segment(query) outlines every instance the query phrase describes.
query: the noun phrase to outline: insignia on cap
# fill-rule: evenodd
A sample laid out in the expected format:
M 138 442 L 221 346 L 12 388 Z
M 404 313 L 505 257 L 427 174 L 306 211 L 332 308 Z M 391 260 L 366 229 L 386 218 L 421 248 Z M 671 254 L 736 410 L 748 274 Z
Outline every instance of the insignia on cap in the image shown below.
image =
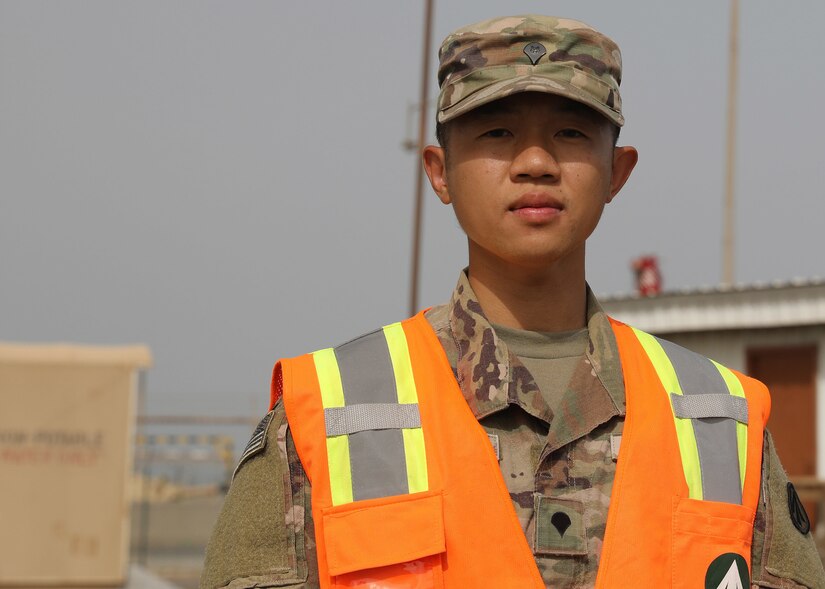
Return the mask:
M 792 522 L 799 532 L 805 535 L 810 531 L 810 521 L 803 505 L 792 483 L 787 482 L 788 506 Z
M 541 43 L 533 42 L 528 44 L 524 47 L 523 51 L 528 57 L 531 61 L 532 65 L 535 65 L 547 52 L 545 47 Z

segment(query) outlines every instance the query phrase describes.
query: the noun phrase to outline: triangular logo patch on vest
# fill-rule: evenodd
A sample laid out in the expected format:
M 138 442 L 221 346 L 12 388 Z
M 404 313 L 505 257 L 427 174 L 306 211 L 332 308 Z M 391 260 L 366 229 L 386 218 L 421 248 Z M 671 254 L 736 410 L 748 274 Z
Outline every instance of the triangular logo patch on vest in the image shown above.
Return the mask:
M 719 556 L 711 563 L 706 574 L 705 581 L 705 589 L 748 589 L 750 585 L 747 563 L 741 555 L 733 553 L 727 553 Z

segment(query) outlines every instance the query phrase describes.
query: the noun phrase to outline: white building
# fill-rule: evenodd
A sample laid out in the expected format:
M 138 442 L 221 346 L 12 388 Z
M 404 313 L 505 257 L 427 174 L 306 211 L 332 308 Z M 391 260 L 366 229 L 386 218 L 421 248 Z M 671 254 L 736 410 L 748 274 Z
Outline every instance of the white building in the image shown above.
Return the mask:
M 607 313 L 619 320 L 703 354 L 733 369 L 744 372 L 767 383 L 772 395 L 772 410 L 768 426 L 776 442 L 777 452 L 790 475 L 825 477 L 825 279 L 763 285 L 705 289 L 666 293 L 653 297 L 625 296 L 599 297 Z

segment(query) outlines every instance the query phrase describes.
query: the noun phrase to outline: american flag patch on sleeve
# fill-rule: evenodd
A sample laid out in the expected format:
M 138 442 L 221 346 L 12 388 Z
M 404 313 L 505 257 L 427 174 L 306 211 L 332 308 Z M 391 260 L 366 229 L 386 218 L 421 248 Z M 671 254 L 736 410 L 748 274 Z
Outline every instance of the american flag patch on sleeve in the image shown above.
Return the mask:
M 236 467 L 233 473 L 233 479 L 244 462 L 253 456 L 259 453 L 265 449 L 268 429 L 275 411 L 269 411 L 258 424 L 253 432 L 251 437 L 248 443 L 244 449 Z

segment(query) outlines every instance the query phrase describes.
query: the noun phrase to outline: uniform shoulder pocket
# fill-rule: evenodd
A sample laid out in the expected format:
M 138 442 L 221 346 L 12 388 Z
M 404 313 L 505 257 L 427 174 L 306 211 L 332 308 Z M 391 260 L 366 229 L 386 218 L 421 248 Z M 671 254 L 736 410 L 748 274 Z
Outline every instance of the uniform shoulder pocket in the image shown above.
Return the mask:
M 803 533 L 794 525 L 789 503 L 788 478 L 780 462 L 770 437 L 766 432 L 763 456 L 763 474 L 762 497 L 760 497 L 760 511 L 764 511 L 764 536 L 761 554 L 754 554 L 753 573 L 755 586 L 774 587 L 796 586 L 810 588 L 825 588 L 825 573 L 818 553 L 811 532 Z
M 265 443 L 256 442 L 254 455 L 247 456 L 240 464 L 214 528 L 207 550 L 201 580 L 201 587 L 205 589 L 295 586 L 306 581 L 308 570 L 305 546 L 305 515 L 309 506 L 305 497 L 306 483 L 303 471 L 296 466 L 289 449 L 288 429 L 284 413 L 277 406 L 263 428 Z

